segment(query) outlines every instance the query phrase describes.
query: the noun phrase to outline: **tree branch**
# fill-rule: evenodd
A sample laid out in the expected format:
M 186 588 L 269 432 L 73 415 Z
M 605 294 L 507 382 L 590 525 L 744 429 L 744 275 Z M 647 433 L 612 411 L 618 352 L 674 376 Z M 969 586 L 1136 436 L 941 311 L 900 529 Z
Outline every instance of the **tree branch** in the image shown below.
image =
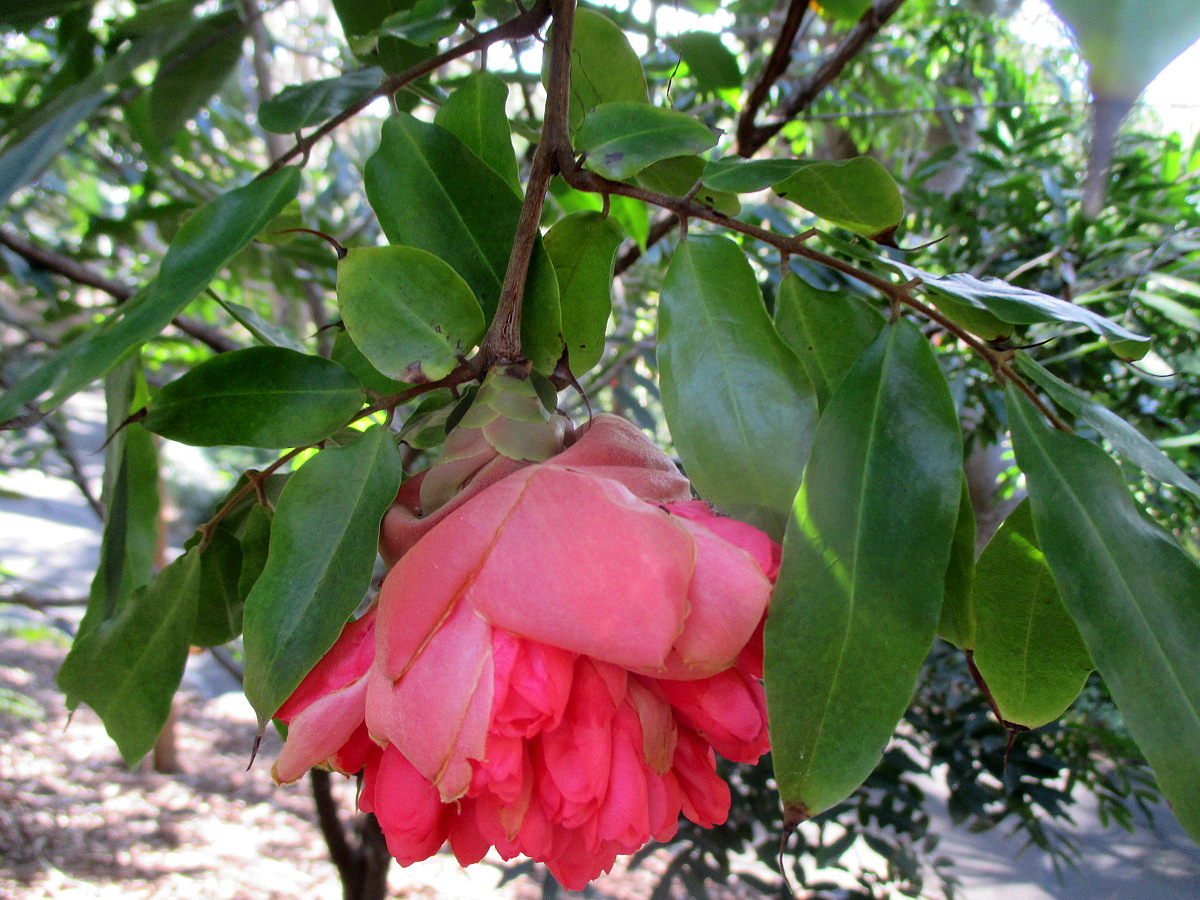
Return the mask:
M 550 65 L 542 133 L 532 164 L 512 249 L 494 319 L 481 344 L 477 359 L 482 370 L 498 363 L 516 362 L 522 357 L 520 334 L 522 299 L 532 252 L 539 234 L 539 224 L 546 194 L 552 178 L 566 165 L 573 165 L 569 128 L 570 81 L 575 0 L 552 0 L 553 25 L 550 36 Z
M 738 120 L 736 131 L 737 140 L 736 147 L 740 155 L 749 156 L 759 148 L 761 143 L 751 151 L 757 115 L 771 88 L 785 73 L 792 59 L 792 46 L 809 6 L 808 0 L 791 0 L 770 57 L 749 94 Z
M 66 256 L 38 246 L 5 228 L 0 227 L 0 243 L 35 266 L 66 278 L 72 282 L 97 289 L 112 296 L 119 305 L 131 299 L 136 292 L 132 287 L 109 278 Z M 182 332 L 200 341 L 218 353 L 239 349 L 241 345 L 229 338 L 214 326 L 180 315 L 171 321 Z
M 744 131 L 739 122 L 737 153 L 745 157 L 751 156 L 786 125 L 810 105 L 840 74 L 849 61 L 859 54 L 903 4 L 906 0 L 880 0 L 877 6 L 870 8 L 823 63 L 800 83 L 780 109 L 780 117 L 774 121 L 759 125 L 748 124 Z
M 540 29 L 550 15 L 550 0 L 538 0 L 534 5 L 516 17 L 486 32 L 478 34 L 468 40 L 383 81 L 379 87 L 319 127 L 311 134 L 298 140 L 292 148 L 274 160 L 257 178 L 262 178 L 272 174 L 297 157 L 305 158 L 314 145 L 331 132 L 354 117 L 377 99 L 390 96 L 417 79 L 452 61 L 485 49 L 495 43 L 533 35 Z

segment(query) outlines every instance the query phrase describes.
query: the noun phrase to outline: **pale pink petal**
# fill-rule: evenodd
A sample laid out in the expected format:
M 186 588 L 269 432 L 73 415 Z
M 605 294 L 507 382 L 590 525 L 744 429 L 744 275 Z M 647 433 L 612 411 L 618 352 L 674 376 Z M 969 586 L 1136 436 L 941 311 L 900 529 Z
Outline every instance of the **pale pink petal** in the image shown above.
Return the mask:
M 369 676 L 366 721 L 374 739 L 394 745 L 407 757 L 421 774 L 436 784 L 444 801 L 449 802 L 465 794 L 471 782 L 470 759 L 483 759 L 491 713 L 493 686 L 491 627 L 464 604 L 458 605 L 400 678 L 394 682 L 378 661 Z M 378 637 L 383 640 L 385 633 L 381 626 Z
M 674 515 L 688 519 L 704 527 L 722 539 L 748 552 L 754 559 L 765 576 L 774 583 L 781 561 L 781 547 L 765 533 L 755 527 L 735 519 L 715 514 L 705 501 L 687 501 L 667 504 L 668 510 Z
M 551 460 L 552 464 L 586 470 L 592 474 L 616 480 L 641 499 L 657 503 L 688 500 L 691 496 L 690 484 L 667 455 L 634 424 L 611 414 L 601 414 L 593 417 L 572 445 Z
M 695 572 L 689 591 L 690 611 L 682 631 L 674 642 L 674 651 L 662 676 L 675 679 L 708 677 L 733 665 L 763 617 L 771 596 L 772 586 L 750 554 L 692 521 L 677 519 L 694 537 L 697 549 Z
M 464 593 L 470 604 L 494 625 L 528 638 L 631 668 L 661 668 L 687 613 L 687 589 L 693 566 L 693 542 L 681 521 L 634 497 L 620 484 L 551 465 L 526 468 L 477 496 L 468 513 L 485 500 L 512 508 L 481 568 Z
M 309 769 L 330 760 L 364 722 L 367 679 L 358 679 L 349 686 L 325 695 L 308 704 L 304 710 L 292 718 L 282 752 L 272 768 L 272 777 L 279 783 L 291 783 L 303 776 Z
M 655 685 L 647 685 L 635 676 L 629 680 L 628 698 L 639 719 L 643 736 L 643 759 L 652 771 L 660 775 L 668 771 L 672 764 L 677 736 L 675 717 L 670 704 Z

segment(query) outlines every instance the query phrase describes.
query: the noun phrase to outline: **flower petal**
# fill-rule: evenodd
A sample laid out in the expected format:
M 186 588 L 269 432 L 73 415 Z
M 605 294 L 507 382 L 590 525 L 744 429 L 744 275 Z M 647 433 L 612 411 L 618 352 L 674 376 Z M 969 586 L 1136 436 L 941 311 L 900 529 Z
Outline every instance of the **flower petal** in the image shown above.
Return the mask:
M 571 446 L 550 460 L 552 464 L 586 470 L 595 475 L 610 478 L 621 483 L 637 497 L 654 503 L 689 500 L 691 496 L 690 484 L 667 455 L 633 423 L 611 414 L 599 414 L 594 417 Z

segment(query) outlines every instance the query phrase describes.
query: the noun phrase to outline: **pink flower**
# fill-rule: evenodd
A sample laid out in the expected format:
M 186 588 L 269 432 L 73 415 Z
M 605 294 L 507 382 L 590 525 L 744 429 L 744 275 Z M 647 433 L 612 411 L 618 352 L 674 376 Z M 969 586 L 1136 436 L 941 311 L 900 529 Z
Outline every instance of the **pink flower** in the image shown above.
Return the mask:
M 521 854 L 543 861 L 566 888 L 577 889 L 650 840 L 670 840 L 680 814 L 705 827 L 725 821 L 730 790 L 716 773 L 715 752 L 737 762 L 754 763 L 768 748 L 760 629 L 778 566 L 779 549 L 766 535 L 690 499 L 690 485 L 635 425 L 601 414 L 569 447 L 541 462 L 513 460 L 468 433 L 449 471 L 436 467 L 406 482 L 383 525 L 382 552 L 393 564 L 371 613 L 352 623 L 278 714 L 290 725 L 288 740 L 274 771 L 279 781 L 295 780 L 311 765 L 325 763 L 342 772 L 364 771 L 360 808 L 376 814 L 394 856 L 404 865 L 428 857 L 448 841 L 461 864 L 471 864 L 493 847 L 506 859 Z

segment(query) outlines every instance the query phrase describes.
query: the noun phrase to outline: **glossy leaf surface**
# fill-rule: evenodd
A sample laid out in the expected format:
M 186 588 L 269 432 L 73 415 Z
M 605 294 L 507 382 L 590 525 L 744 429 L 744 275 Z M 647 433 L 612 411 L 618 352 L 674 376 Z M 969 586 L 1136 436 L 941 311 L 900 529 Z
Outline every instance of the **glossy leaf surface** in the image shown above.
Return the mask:
M 882 239 L 889 238 L 904 216 L 904 203 L 897 184 L 888 171 L 873 158 L 862 156 L 840 162 L 813 162 L 773 186 L 777 194 L 803 207 L 815 215 L 863 236 Z
M 1195 663 L 1200 637 L 1200 567 L 1174 540 L 1145 517 L 1128 491 L 1117 465 L 1098 447 L 1081 438 L 1052 430 L 1029 402 L 1010 387 L 1006 395 L 1017 462 L 1026 476 L 1038 541 L 1052 571 L 1063 602 L 1078 627 L 1094 663 L 1182 825 L 1195 838 L 1200 839 L 1200 669 Z
M 1200 500 L 1200 486 L 1155 445 L 1128 422 L 1086 394 L 1061 380 L 1023 353 L 1018 353 L 1017 360 L 1019 369 L 1044 390 L 1053 402 L 1090 425 L 1111 444 L 1114 451 L 1156 480 L 1179 488 Z
M 277 505 L 265 567 L 246 600 L 243 641 L 246 653 L 245 692 L 263 724 L 270 718 L 337 637 L 349 616 L 364 598 L 370 584 L 382 516 L 395 497 L 402 475 L 399 453 L 389 430 L 374 425 L 349 447 L 322 450 L 289 478 Z
M 412 247 L 394 246 L 351 249 L 338 266 L 338 300 L 347 332 L 374 367 L 386 377 L 416 383 L 438 380 L 451 372 L 483 335 L 485 324 L 483 313 L 469 286 L 446 262 L 429 252 Z
M 875 339 L 885 323 L 884 316 L 862 298 L 843 292 L 822 290 L 814 287 L 792 272 L 782 279 L 776 299 L 775 324 L 781 336 L 798 356 L 815 388 L 822 409 L 845 373 Z
M 58 684 L 67 696 L 70 707 L 83 702 L 97 712 L 128 766 L 136 764 L 153 746 L 166 721 L 185 667 L 195 615 L 200 574 L 200 553 L 187 553 L 163 569 L 150 583 L 136 590 L 115 617 L 101 623 L 75 641 L 58 674 Z
M 287 87 L 274 97 L 259 106 L 259 122 L 265 130 L 280 134 L 288 134 L 319 125 L 363 98 L 380 85 L 385 73 L 380 68 L 368 67 L 334 77 Z
M 1007 517 L 978 559 L 972 604 L 978 617 L 973 660 L 986 682 L 1004 720 L 1034 729 L 1057 719 L 1077 697 L 1092 669 L 1091 660 L 1078 630 L 1061 601 L 1051 572 L 1038 545 L 1028 498 Z
M 812 452 L 785 537 L 783 562 L 766 627 L 766 683 L 775 771 L 788 822 L 803 821 L 848 797 L 870 774 L 911 698 L 920 667 L 931 646 L 937 626 L 960 497 L 961 442 L 955 410 L 944 377 L 926 340 L 911 322 L 890 324 L 843 379 L 818 424 Z
M 365 174 L 366 193 L 390 242 L 425 249 L 448 262 L 473 290 L 489 322 L 494 314 L 519 219 L 521 200 L 505 180 L 445 128 L 420 121 L 406 114 L 397 114 L 384 123 L 379 149 L 367 163 Z M 562 353 L 561 319 L 554 270 L 539 239 L 535 244 L 524 295 L 522 325 L 522 350 L 539 371 L 551 372 Z
M 1120 357 L 1133 360 L 1140 359 L 1149 349 L 1149 339 L 1130 331 L 1123 326 L 1084 307 L 1035 291 L 1018 287 L 994 278 L 978 278 L 963 272 L 939 277 L 894 261 L 888 262 L 907 277 L 921 279 L 926 287 L 936 294 L 992 314 L 1003 322 L 1014 324 L 1031 324 L 1055 321 L 1083 325 L 1109 342 L 1111 349 Z
M 677 451 L 697 492 L 724 510 L 780 538 L 801 478 L 817 416 L 816 394 L 798 359 L 776 332 L 745 254 L 736 244 L 724 237 L 689 237 L 676 251 L 666 275 L 659 303 L 658 360 L 660 369 L 663 410 Z
M 309 445 L 328 437 L 346 423 L 366 400 L 358 380 L 335 362 L 322 358 L 275 347 L 258 347 L 221 354 L 197 366 L 158 391 L 151 400 L 142 425 L 148 430 L 179 442 L 199 446 L 235 445 L 278 449 Z
M 611 312 L 611 289 L 616 252 L 624 236 L 623 231 L 613 219 L 596 212 L 578 212 L 561 219 L 545 235 L 544 244 L 554 266 L 559 286 L 563 331 L 572 371 L 577 377 L 588 371 L 600 361 L 604 348 L 606 330 Z
M 647 85 L 640 58 L 621 29 L 601 12 L 588 8 L 578 8 L 575 15 L 569 116 L 570 126 L 573 131 L 578 128 L 587 113 L 604 103 L 625 101 L 647 103 Z M 543 83 L 547 77 L 543 70 Z
M 588 153 L 585 165 L 603 176 L 617 180 L 628 178 L 654 163 L 668 158 L 703 152 L 716 144 L 716 135 L 699 120 L 678 111 L 653 107 L 643 103 L 623 102 L 602 104 L 587 115 L 575 136 L 576 150 Z
M 740 157 L 729 157 L 710 161 L 705 166 L 702 176 L 704 183 L 713 189 L 735 193 L 751 193 L 764 190 L 796 173 L 809 163 L 800 160 L 782 159 L 747 160 Z
M 946 573 L 944 595 L 937 633 L 941 637 L 962 650 L 974 650 L 977 626 L 974 585 L 976 574 L 976 521 L 965 474 L 962 479 L 959 507 L 951 549 L 951 554 Z
M 708 31 L 692 31 L 680 35 L 673 43 L 681 58 L 687 66 L 699 89 L 707 92 L 742 87 L 743 77 L 737 58 L 722 42 L 719 35 Z
M 522 194 L 510 123 L 506 114 L 508 86 L 500 77 L 484 70 L 473 74 L 463 81 L 439 108 L 434 120 L 436 124 L 458 137 L 468 149 L 481 159 L 507 182 L 518 195 Z

